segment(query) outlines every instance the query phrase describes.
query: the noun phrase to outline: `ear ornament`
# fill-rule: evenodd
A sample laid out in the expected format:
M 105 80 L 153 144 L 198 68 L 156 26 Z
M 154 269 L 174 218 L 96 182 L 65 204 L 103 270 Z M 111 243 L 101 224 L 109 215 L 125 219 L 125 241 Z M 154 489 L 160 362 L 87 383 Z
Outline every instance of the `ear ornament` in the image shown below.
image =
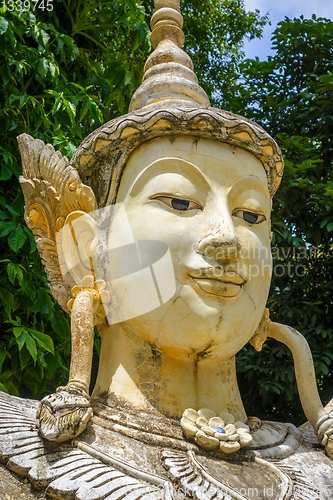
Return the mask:
M 93 300 L 93 306 L 94 324 L 100 324 L 105 317 L 109 314 L 110 310 L 109 306 L 111 299 L 110 294 L 107 290 L 105 281 L 100 279 L 95 281 L 93 275 L 87 275 L 82 279 L 81 286 L 74 285 L 76 286 L 71 287 L 71 294 L 72 298 L 68 301 L 67 306 L 70 312 L 72 311 L 74 303 L 76 299 L 82 291 L 88 291 L 92 294 Z

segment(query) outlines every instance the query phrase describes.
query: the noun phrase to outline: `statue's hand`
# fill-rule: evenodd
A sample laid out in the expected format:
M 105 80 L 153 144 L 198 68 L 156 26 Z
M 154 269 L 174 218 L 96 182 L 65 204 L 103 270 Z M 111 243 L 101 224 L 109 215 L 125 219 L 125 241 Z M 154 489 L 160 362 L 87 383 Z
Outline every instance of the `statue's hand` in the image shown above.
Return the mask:
M 333 459 L 333 410 L 331 412 L 321 417 L 318 421 L 314 428 L 316 434 L 318 439 L 318 442 L 325 447 L 325 450 L 328 456 Z
M 36 415 L 37 424 L 41 435 L 48 440 L 58 442 L 63 442 L 72 439 L 82 433 L 86 426 L 93 412 L 89 402 L 88 395 L 82 389 L 69 385 L 65 387 L 59 387 L 56 393 L 43 398 Z

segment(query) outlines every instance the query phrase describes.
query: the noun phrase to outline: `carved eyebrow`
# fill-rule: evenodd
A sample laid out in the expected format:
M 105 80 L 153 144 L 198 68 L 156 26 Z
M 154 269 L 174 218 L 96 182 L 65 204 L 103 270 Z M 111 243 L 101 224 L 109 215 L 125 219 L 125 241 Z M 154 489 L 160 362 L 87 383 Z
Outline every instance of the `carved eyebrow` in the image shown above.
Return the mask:
M 253 188 L 262 190 L 263 186 L 265 189 L 265 195 L 267 190 L 268 193 L 268 186 L 267 182 L 263 182 L 259 177 L 250 175 L 246 176 L 239 179 L 232 185 L 228 191 L 228 196 L 236 189 L 240 187 L 239 185 L 246 183 L 247 184 L 246 188 L 249 189 L 253 189 Z
M 206 187 L 210 188 L 209 184 L 203 173 L 201 171 L 196 165 L 188 161 L 178 157 L 166 157 L 157 160 L 148 165 L 137 177 L 134 181 L 130 189 L 129 188 L 129 193 L 132 193 L 138 185 L 145 180 L 145 176 L 149 176 L 151 170 L 157 168 L 162 167 L 163 169 L 163 164 L 166 163 L 167 169 L 164 173 L 174 173 L 182 175 L 187 178 L 191 181 L 192 176 L 194 181 L 198 182 L 198 177 L 200 177 L 200 181 L 205 183 Z M 175 167 L 170 169 L 170 161 Z

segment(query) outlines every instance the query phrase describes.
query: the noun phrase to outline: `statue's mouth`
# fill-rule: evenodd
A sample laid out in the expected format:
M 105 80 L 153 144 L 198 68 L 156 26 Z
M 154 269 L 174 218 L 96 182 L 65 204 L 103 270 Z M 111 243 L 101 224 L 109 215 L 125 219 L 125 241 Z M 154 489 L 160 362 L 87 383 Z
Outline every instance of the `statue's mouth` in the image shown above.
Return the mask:
M 241 291 L 245 281 L 236 271 L 217 268 L 209 268 L 205 269 L 190 270 L 189 274 L 198 287 L 206 293 L 223 297 L 236 297 Z

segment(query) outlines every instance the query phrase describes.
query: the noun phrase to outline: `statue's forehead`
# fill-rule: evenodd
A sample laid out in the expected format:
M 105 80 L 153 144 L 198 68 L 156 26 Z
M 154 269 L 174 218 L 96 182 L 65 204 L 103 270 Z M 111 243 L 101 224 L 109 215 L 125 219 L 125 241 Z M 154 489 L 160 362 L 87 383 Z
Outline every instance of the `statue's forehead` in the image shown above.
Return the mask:
M 171 173 L 177 173 L 186 177 L 196 179 L 200 182 L 200 177 L 204 179 L 209 183 L 213 182 L 223 183 L 230 186 L 244 178 L 244 183 L 248 185 L 251 177 L 257 180 L 256 184 L 258 190 L 268 191 L 266 173 L 260 161 L 253 155 L 244 149 L 226 144 L 228 143 L 202 138 L 177 136 L 175 137 L 161 137 L 148 141 L 135 150 L 130 157 L 125 168 L 120 187 L 119 196 L 123 197 L 131 188 L 140 177 L 148 180 L 155 176 Z

